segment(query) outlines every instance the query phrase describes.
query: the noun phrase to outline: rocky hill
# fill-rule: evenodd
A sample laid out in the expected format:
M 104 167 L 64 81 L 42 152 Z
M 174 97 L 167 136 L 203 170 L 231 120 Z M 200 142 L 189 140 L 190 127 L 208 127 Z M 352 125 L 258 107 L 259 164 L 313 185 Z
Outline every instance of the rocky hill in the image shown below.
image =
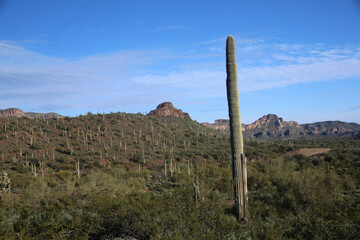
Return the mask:
M 301 136 L 304 135 L 304 131 L 302 127 L 298 123 L 294 121 L 283 121 L 283 119 L 274 114 L 268 114 L 257 120 L 255 122 L 245 126 L 244 129 L 244 136 L 252 138 L 260 138 L 262 137 L 277 138 L 297 136 Z
M 171 102 L 166 102 L 159 104 L 156 109 L 149 112 L 148 115 L 161 116 L 173 116 L 178 117 L 184 119 L 190 119 L 190 117 L 188 113 L 186 113 L 179 109 L 175 108 Z
M 286 121 L 274 114 L 268 114 L 248 125 L 244 124 L 243 125 L 244 136 L 250 138 L 269 138 L 273 139 L 288 138 L 320 137 L 345 136 L 360 136 L 360 125 L 355 123 L 349 123 L 338 121 L 332 121 L 320 122 L 305 124 L 300 124 L 294 121 Z M 215 120 L 215 123 L 203 123 L 203 125 L 219 130 L 229 132 L 229 120 L 224 119 Z
M 0 117 L 13 117 L 17 118 L 22 117 L 27 117 L 32 119 L 39 118 L 46 118 L 44 119 L 53 118 L 58 118 L 58 117 L 62 118 L 63 116 L 56 113 L 50 112 L 52 113 L 42 113 L 28 112 L 24 112 L 23 110 L 16 108 L 9 108 L 2 110 L 1 108 L 0 111 Z
M 9 108 L 2 110 L 1 108 L 0 111 L 0 117 L 20 117 L 25 116 L 25 114 L 22 110 L 15 108 Z

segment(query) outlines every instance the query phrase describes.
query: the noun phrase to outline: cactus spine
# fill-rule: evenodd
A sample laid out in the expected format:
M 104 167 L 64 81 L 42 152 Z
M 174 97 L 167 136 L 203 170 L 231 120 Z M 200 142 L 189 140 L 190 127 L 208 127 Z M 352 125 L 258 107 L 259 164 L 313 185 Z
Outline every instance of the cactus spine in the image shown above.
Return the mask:
M 228 36 L 226 46 L 226 62 L 227 78 L 226 82 L 227 86 L 227 92 L 230 123 L 230 137 L 232 153 L 232 164 L 234 184 L 234 191 L 237 219 L 241 221 L 246 221 L 245 211 L 247 200 L 247 185 L 246 160 L 243 149 L 243 145 L 242 126 L 240 116 L 240 111 L 238 87 L 238 82 L 236 58 L 235 47 L 235 42 L 233 36 Z

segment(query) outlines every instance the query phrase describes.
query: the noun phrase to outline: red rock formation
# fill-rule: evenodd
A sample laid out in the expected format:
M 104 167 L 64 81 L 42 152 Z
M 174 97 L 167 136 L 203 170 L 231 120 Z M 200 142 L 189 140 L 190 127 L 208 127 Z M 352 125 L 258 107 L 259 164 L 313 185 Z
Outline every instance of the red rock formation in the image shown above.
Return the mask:
M 179 109 L 175 108 L 171 102 L 165 102 L 160 104 L 159 104 L 156 109 L 149 112 L 148 115 L 163 116 L 173 116 L 177 117 L 190 119 L 190 117 L 188 113 L 186 113 Z
M 25 116 L 25 114 L 22 110 L 15 108 L 10 108 L 2 110 L 0 108 L 0 117 L 20 117 Z

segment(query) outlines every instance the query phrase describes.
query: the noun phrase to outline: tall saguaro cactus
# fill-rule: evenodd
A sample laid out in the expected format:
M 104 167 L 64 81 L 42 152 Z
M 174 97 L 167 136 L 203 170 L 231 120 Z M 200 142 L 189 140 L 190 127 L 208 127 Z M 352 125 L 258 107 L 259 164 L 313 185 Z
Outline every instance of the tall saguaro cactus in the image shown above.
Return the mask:
M 240 111 L 238 87 L 238 82 L 236 58 L 235 47 L 235 42 L 233 36 L 228 36 L 226 46 L 226 50 L 227 88 L 228 105 L 230 121 L 230 135 L 232 154 L 232 161 L 234 185 L 234 190 L 236 210 L 237 217 L 241 222 L 246 220 L 245 212 L 247 201 L 247 181 L 246 160 L 243 149 L 243 144 L 242 127 L 240 115 Z

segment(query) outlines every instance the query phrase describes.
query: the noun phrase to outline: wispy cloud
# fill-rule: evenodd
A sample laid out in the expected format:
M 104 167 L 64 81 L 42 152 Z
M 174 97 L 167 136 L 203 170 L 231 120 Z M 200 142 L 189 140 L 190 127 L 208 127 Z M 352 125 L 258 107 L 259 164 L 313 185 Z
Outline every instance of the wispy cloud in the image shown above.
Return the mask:
M 64 59 L 44 55 L 8 41 L 0 41 L 0 108 L 13 107 L 29 108 L 24 110 L 44 109 L 63 113 L 95 111 L 96 109 L 110 111 L 142 111 L 149 110 L 161 101 L 199 101 L 209 98 L 226 98 L 225 83 L 226 76 L 225 65 L 225 54 L 219 54 L 219 49 L 225 51 L 225 46 L 220 44 L 219 39 L 202 43 L 194 44 L 185 51 L 170 49 L 138 50 L 129 50 L 83 57 L 78 59 Z M 270 44 L 258 39 L 240 42 L 237 49 L 239 84 L 240 92 L 247 93 L 267 89 L 283 87 L 300 83 L 339 80 L 360 77 L 360 46 L 340 46 L 332 47 L 320 45 L 310 45 Z M 164 29 L 179 28 L 179 26 L 165 26 Z M 206 111 L 210 106 L 205 106 L 199 111 Z
M 159 27 L 152 30 L 153 31 L 161 31 L 172 30 L 185 29 L 185 26 L 183 25 L 178 24 L 180 25 L 168 25 Z
M 283 87 L 299 83 L 304 83 L 324 81 L 337 80 L 356 77 L 360 77 L 360 59 L 348 59 L 338 60 L 324 59 L 317 62 L 312 60 L 306 64 L 306 62 L 298 64 L 286 64 L 274 66 L 264 66 L 244 68 L 239 69 L 239 79 L 243 79 L 244 88 L 243 91 L 254 91 L 273 88 Z
M 211 45 L 215 44 L 224 43 L 226 41 L 226 37 L 220 37 L 222 38 L 218 38 L 210 40 L 198 42 L 194 43 L 193 45 L 197 46 L 198 45 Z
M 145 51 L 141 50 L 133 51 L 122 51 L 104 55 L 90 56 L 75 60 L 62 59 L 44 56 L 8 42 L 0 42 L 0 96 L 0 108 L 10 107 L 37 106 L 41 109 L 45 105 L 53 106 L 52 111 L 60 111 L 65 112 L 69 110 L 62 107 L 72 104 L 72 110 L 81 111 L 85 109 L 106 109 L 131 105 L 126 103 L 125 99 L 114 104 L 115 99 L 120 95 L 124 97 L 129 102 L 135 102 L 138 97 L 134 89 L 137 89 L 138 93 L 142 91 L 149 91 L 147 87 L 142 88 L 128 80 L 133 76 L 148 72 L 148 68 L 156 66 L 156 62 L 162 62 L 164 59 L 171 60 L 172 56 L 171 53 L 160 50 L 153 50 Z
M 311 52 L 307 50 L 308 46 L 302 47 L 298 45 L 294 46 L 273 46 L 260 47 L 252 52 L 244 52 L 244 49 L 239 49 L 238 58 L 238 65 L 239 87 L 241 92 L 248 92 L 288 86 L 294 84 L 337 80 L 360 77 L 360 58 L 358 49 L 354 48 L 317 50 L 316 52 Z M 213 68 L 200 68 L 189 71 L 171 71 L 164 75 L 149 74 L 133 78 L 133 81 L 139 83 L 147 85 L 162 85 L 200 89 L 201 87 L 205 89 L 215 89 L 222 90 L 224 87 L 225 72 L 224 65 Z M 285 52 L 290 49 L 297 50 L 296 54 Z M 255 57 L 253 52 L 258 52 L 259 56 Z M 223 96 L 225 92 L 220 92 L 217 94 Z M 267 53 L 272 51 L 272 55 Z
M 360 103 L 359 105 L 353 106 L 348 108 L 342 111 L 345 112 L 360 111 Z

